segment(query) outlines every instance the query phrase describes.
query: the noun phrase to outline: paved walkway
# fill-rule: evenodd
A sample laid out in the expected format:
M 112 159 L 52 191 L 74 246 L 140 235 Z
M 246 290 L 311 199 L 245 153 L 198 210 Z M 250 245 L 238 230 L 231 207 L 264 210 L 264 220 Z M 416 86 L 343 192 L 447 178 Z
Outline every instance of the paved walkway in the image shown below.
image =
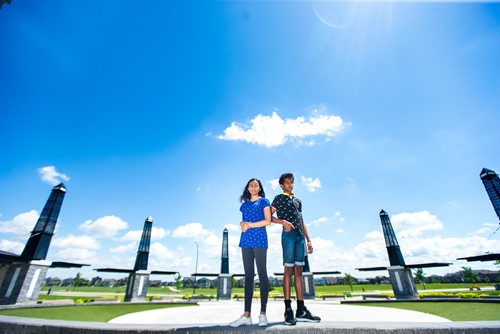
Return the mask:
M 132 313 L 112 319 L 109 323 L 122 324 L 162 324 L 181 327 L 190 326 L 203 326 L 226 325 L 240 316 L 243 312 L 243 301 L 208 301 L 199 302 L 199 306 L 161 309 Z M 392 308 L 341 304 L 337 301 L 306 301 L 306 305 L 312 313 L 321 317 L 323 322 L 396 322 L 400 323 L 405 322 L 430 322 L 437 323 L 450 322 L 448 319 L 420 312 Z M 283 324 L 284 301 L 269 301 L 267 312 L 268 319 L 271 325 L 279 325 Z M 260 309 L 259 302 L 253 300 L 252 317 L 253 323 L 257 322 Z

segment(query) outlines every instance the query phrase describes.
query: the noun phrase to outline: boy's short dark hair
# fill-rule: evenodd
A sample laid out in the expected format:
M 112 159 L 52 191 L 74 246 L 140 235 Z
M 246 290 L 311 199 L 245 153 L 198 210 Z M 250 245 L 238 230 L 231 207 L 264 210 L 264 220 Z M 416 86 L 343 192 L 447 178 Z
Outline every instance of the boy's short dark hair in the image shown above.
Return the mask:
M 281 175 L 279 179 L 279 184 L 284 184 L 286 178 L 287 180 L 288 178 L 292 180 L 293 181 L 294 181 L 294 177 L 292 173 L 285 173 Z

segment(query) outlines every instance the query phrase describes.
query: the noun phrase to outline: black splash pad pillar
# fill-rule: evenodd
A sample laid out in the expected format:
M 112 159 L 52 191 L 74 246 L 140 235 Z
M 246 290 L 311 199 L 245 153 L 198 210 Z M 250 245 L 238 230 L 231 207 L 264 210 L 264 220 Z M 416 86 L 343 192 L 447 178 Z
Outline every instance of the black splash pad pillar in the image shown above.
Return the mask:
M 217 294 L 217 299 L 228 300 L 231 298 L 232 286 L 232 275 L 229 274 L 229 265 L 228 242 L 228 230 L 225 228 L 223 231 L 223 236 L 221 256 L 221 271 L 218 277 Z
M 66 192 L 66 187 L 61 183 L 53 188 L 38 220 L 33 229 L 21 255 L 10 263 L 4 264 L 0 269 L 0 305 L 13 304 L 17 304 L 36 303 L 49 267 L 53 263 L 45 260 L 47 255 L 60 211 Z
M 388 214 L 383 210 L 380 211 L 380 218 L 390 263 L 390 267 L 388 267 L 389 276 L 393 291 L 396 299 L 418 299 L 419 297 L 410 269 L 405 267 L 406 265 L 399 245 Z
M 129 274 L 124 302 L 142 301 L 145 301 L 149 284 L 149 272 L 147 271 L 148 265 L 149 252 L 152 229 L 153 220 L 150 215 L 145 221 L 140 243 L 139 245 L 135 264 L 134 271 Z

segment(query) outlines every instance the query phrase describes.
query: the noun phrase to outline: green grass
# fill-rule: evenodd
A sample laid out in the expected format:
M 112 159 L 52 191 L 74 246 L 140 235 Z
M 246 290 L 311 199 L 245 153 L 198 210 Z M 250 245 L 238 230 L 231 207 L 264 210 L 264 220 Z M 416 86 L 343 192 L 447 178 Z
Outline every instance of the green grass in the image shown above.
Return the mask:
M 402 302 L 392 303 L 374 302 L 375 303 L 357 304 L 355 305 L 371 306 L 395 308 L 411 310 L 435 315 L 454 321 L 477 321 L 500 320 L 500 303 L 459 302 Z
M 99 322 L 107 322 L 112 319 L 125 314 L 149 310 L 174 307 L 188 306 L 192 306 L 194 305 L 178 304 L 120 304 L 116 305 L 93 305 L 71 306 L 58 307 L 36 308 L 26 308 L 7 310 L 0 310 L 0 315 L 47 319 L 60 320 L 80 321 Z
M 125 286 L 121 287 L 85 287 L 52 287 L 52 292 L 60 291 L 75 292 L 93 292 L 125 294 Z M 428 291 L 426 290 L 441 289 L 470 288 L 471 284 L 469 283 L 428 283 L 425 290 L 421 284 L 417 284 L 417 288 L 420 293 Z M 376 291 L 382 291 L 386 290 L 392 293 L 392 288 L 390 284 L 355 284 L 352 292 L 357 293 Z M 173 291 L 168 288 L 150 287 L 148 289 L 148 294 L 151 295 L 165 294 L 182 296 L 187 294 L 192 295 L 193 289 L 191 288 L 183 288 L 176 292 Z M 351 292 L 351 288 L 347 285 L 332 285 L 328 286 L 315 286 L 316 294 L 342 293 Z M 197 288 L 195 295 L 216 295 L 216 288 Z M 242 288 L 232 288 L 232 294 L 244 294 L 244 289 Z M 476 283 L 476 286 L 482 287 L 485 286 L 494 286 L 496 283 Z M 273 292 L 283 295 L 282 287 L 276 287 Z M 49 287 L 44 287 L 42 291 L 47 291 Z

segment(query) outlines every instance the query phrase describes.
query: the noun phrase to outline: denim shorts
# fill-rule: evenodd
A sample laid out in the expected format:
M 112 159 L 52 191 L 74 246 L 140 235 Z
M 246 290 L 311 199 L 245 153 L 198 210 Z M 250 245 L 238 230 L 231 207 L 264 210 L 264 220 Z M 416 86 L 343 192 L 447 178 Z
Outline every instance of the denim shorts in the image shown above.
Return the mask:
M 303 235 L 293 230 L 289 232 L 283 231 L 281 237 L 283 253 L 283 265 L 286 267 L 293 267 L 296 265 L 301 266 L 305 266 L 305 239 Z

